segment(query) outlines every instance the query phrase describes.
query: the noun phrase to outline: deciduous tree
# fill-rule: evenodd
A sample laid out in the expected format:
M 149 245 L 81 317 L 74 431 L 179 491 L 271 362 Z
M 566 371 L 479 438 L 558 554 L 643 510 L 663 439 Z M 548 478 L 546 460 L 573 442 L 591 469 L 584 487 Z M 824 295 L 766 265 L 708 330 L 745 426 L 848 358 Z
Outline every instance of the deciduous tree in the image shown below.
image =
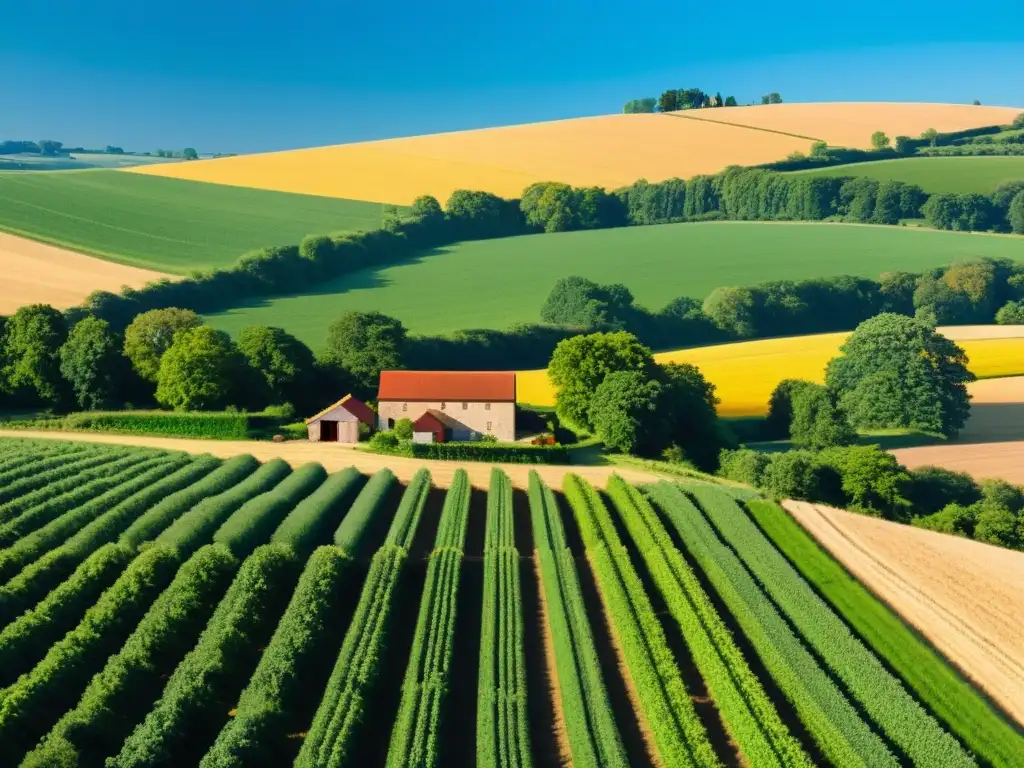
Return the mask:
M 378 312 L 368 312 L 348 311 L 329 326 L 324 358 L 351 374 L 364 394 L 375 392 L 381 370 L 401 368 L 407 333 L 401 321 Z
M 161 358 L 170 347 L 177 332 L 197 327 L 202 324 L 199 316 L 191 310 L 182 309 L 172 308 L 152 310 L 137 315 L 125 330 L 124 352 L 140 377 L 153 383 L 157 382 Z
M 239 332 L 237 339 L 238 348 L 252 369 L 259 373 L 266 384 L 270 398 L 277 404 L 289 403 L 301 409 L 308 407 L 311 394 L 310 389 L 314 377 L 315 361 L 312 351 L 295 337 L 280 328 L 264 326 L 248 326 Z
M 589 420 L 596 433 L 607 446 L 615 450 L 631 454 L 647 454 L 660 447 L 658 404 L 662 394 L 662 387 L 660 383 L 647 377 L 642 371 L 625 370 L 609 373 L 594 392 L 589 405 Z
M 245 405 L 252 401 L 246 386 L 252 383 L 253 373 L 228 335 L 207 326 L 200 326 L 181 330 L 175 333 L 173 342 L 161 358 L 156 395 L 157 401 L 176 410 L 216 410 L 232 405 Z
M 58 406 L 66 396 L 66 385 L 61 375 L 59 350 L 67 338 L 67 328 L 62 314 L 51 306 L 43 304 L 21 306 L 5 323 L 0 355 L 3 366 L 2 382 L 16 398 Z
M 74 326 L 60 350 L 60 371 L 72 389 L 75 400 L 80 408 L 90 410 L 110 407 L 114 405 L 122 391 L 126 362 L 121 352 L 122 341 L 111 331 L 108 322 L 92 317 L 86 317 Z
M 885 149 L 889 147 L 891 142 L 888 136 L 882 131 L 875 131 L 871 137 L 871 145 L 876 151 Z

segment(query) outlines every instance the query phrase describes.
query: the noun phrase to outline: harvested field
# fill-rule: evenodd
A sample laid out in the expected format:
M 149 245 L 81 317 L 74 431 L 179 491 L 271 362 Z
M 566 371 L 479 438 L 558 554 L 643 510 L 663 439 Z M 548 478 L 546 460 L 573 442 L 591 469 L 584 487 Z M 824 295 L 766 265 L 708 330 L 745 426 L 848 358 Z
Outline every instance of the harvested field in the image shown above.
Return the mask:
M 64 309 L 81 303 L 94 290 L 118 291 L 123 285 L 141 289 L 146 283 L 169 276 L 162 273 L 115 263 L 7 234 L 0 233 L 0 273 L 3 277 L 0 293 L 0 315 L 11 315 L 22 305 L 37 303 L 48 303 L 59 309 Z
M 526 488 L 529 472 L 535 470 L 547 484 L 559 489 L 565 475 L 571 472 L 602 488 L 613 472 L 634 483 L 651 482 L 660 478 L 650 472 L 610 466 L 505 465 L 480 462 L 460 462 L 415 459 L 374 454 L 337 444 L 331 445 L 301 441 L 278 443 L 258 441 L 232 441 L 147 437 L 143 436 L 19 430 L 0 430 L 0 437 L 43 439 L 149 447 L 165 450 L 209 454 L 221 458 L 250 454 L 261 461 L 282 458 L 295 468 L 309 462 L 321 463 L 330 473 L 353 465 L 363 473 L 371 473 L 389 467 L 401 481 L 409 481 L 418 469 L 428 468 L 436 486 L 448 487 L 456 471 L 461 468 L 466 470 L 473 485 L 480 488 L 488 488 L 492 468 L 498 466 L 507 473 L 516 487 Z
M 992 125 L 1009 125 L 1020 112 L 1021 108 L 928 103 L 850 102 L 844 103 L 788 104 L 764 105 L 674 113 L 704 120 L 814 137 L 831 145 L 867 149 L 871 147 L 870 137 L 875 131 L 882 130 L 891 138 L 900 135 L 916 137 L 931 127 L 942 133 Z
M 988 478 L 1000 478 L 1015 484 L 1024 484 L 1024 440 L 1014 441 L 966 444 L 959 443 L 898 449 L 891 451 L 900 463 L 911 469 L 926 466 L 936 466 L 955 471 L 968 473 L 977 479 Z
M 964 539 L 803 502 L 786 501 L 785 506 L 797 520 L 857 578 L 891 606 L 1017 721 L 1024 724 L 1024 637 L 1019 630 L 1024 617 L 1024 595 L 1019 588 L 1024 581 L 1024 554 Z

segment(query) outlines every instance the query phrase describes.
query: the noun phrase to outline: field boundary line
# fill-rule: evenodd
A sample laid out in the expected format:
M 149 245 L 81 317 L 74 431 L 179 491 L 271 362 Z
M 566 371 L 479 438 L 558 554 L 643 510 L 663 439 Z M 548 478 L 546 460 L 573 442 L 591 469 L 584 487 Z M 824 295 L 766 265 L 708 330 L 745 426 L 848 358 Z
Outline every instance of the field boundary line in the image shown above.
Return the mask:
M 811 141 L 823 141 L 823 139 L 789 132 L 737 123 L 712 120 L 691 115 L 678 114 L 679 113 L 661 113 L 663 116 L 689 120 L 717 125 L 749 130 L 779 135 Z

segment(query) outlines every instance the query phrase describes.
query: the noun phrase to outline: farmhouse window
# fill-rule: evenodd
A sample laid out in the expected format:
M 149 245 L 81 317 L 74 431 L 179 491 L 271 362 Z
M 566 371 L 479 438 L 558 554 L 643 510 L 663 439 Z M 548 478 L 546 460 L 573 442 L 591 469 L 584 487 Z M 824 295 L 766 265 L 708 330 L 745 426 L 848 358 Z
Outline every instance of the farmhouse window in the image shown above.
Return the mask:
M 443 402 L 440 404 L 440 408 L 442 411 L 446 410 L 446 404 L 447 403 Z
M 402 411 L 405 412 L 407 411 L 408 407 L 408 403 L 403 403 L 402 406 Z
M 488 421 L 487 423 L 486 421 L 486 429 L 489 433 L 491 431 L 492 427 L 492 422 Z
M 484 409 L 489 411 L 491 408 L 491 404 L 490 402 L 486 402 L 484 407 L 486 408 Z
M 462 405 L 462 410 L 467 410 L 468 408 L 468 402 L 463 402 Z

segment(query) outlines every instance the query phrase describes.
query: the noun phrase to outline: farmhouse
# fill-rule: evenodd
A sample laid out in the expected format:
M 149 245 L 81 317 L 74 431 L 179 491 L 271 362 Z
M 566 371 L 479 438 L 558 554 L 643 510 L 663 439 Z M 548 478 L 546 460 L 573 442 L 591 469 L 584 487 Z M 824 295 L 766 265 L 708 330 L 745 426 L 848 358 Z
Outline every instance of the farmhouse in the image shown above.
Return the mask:
M 515 441 L 515 398 L 516 380 L 514 372 L 478 372 L 381 371 L 378 395 L 378 421 L 380 429 L 392 429 L 398 420 L 408 418 L 414 422 L 414 439 L 428 442 L 451 440 L 464 441 L 477 439 L 483 435 L 491 435 L 501 441 L 510 442 Z
M 359 423 L 372 427 L 374 423 L 374 412 L 365 404 L 351 395 L 347 395 L 340 400 L 326 408 L 314 416 L 306 420 L 309 441 L 355 443 L 359 441 Z

